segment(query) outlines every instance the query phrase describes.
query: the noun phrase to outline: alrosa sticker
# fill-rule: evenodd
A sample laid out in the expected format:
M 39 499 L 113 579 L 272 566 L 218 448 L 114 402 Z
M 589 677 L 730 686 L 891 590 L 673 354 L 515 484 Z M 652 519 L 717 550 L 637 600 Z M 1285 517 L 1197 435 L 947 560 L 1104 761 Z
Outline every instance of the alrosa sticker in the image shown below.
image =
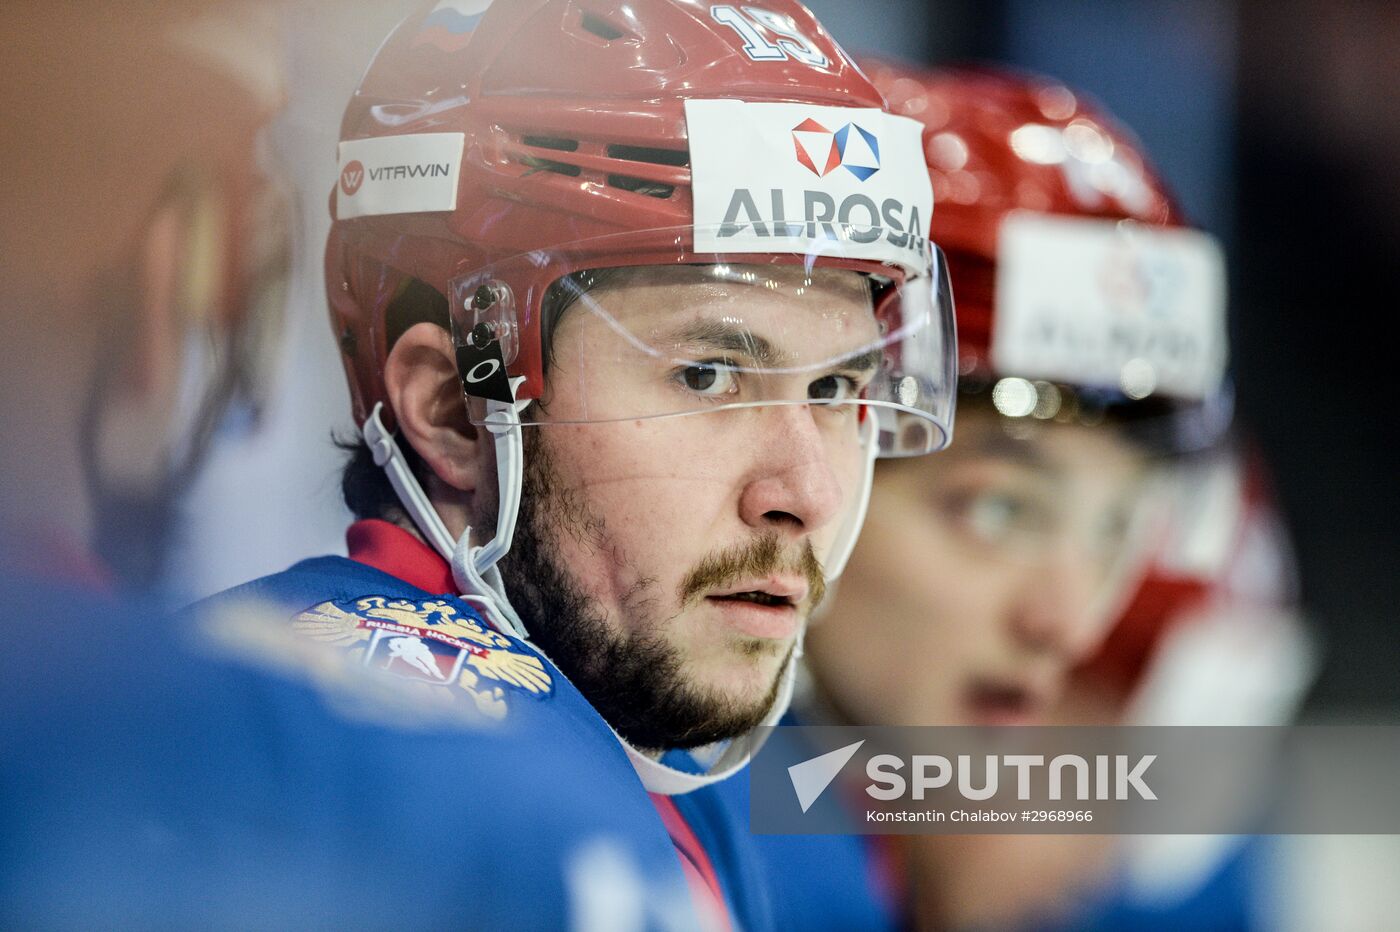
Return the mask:
M 339 175 L 336 211 L 339 220 L 376 215 L 454 210 L 464 142 L 463 133 L 404 134 L 403 135 L 342 142 L 339 148 Z
M 934 204 L 921 144 L 921 124 L 874 109 L 726 100 L 686 100 L 694 205 L 695 248 L 701 252 L 833 254 L 898 264 L 912 270 L 924 270 L 928 263 L 928 233 Z
M 993 367 L 1003 374 L 1115 389 L 1135 398 L 1155 394 L 1201 400 L 1220 389 L 1226 362 L 1224 258 L 1211 236 L 1195 230 L 1155 228 L 1136 223 L 1053 216 L 1026 211 L 1008 215 L 999 229 L 996 298 L 991 350 Z

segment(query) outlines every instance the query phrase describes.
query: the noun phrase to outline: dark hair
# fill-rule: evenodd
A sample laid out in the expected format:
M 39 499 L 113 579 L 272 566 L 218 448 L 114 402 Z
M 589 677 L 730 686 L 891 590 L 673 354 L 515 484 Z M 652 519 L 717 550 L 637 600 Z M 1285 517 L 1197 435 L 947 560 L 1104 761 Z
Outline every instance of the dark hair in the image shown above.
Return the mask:
M 340 479 L 343 500 L 356 519 L 387 518 L 402 510 L 398 497 L 381 467 L 376 464 L 369 446 L 357 435 L 333 436 L 333 443 L 348 455 Z M 400 448 L 413 474 L 422 482 L 425 465 L 411 445 L 400 443 Z

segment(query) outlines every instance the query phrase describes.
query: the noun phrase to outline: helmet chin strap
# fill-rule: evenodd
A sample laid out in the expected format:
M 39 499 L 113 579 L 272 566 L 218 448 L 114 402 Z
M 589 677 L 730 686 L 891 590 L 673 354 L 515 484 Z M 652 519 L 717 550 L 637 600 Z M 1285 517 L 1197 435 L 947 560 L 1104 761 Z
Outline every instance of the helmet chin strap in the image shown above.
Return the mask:
M 472 528 L 468 525 L 448 556 L 455 580 L 463 598 L 481 602 L 494 610 L 495 619 L 510 635 L 528 642 L 528 631 L 510 602 L 497 563 L 510 550 L 518 518 L 523 480 L 524 453 L 520 414 L 530 402 L 526 400 L 509 403 L 487 400 L 487 413 L 483 424 L 493 437 L 497 463 L 498 497 L 496 533 L 486 545 L 474 546 L 470 543 Z M 518 377 L 511 380 L 512 394 L 518 389 L 524 378 Z
M 523 640 L 529 635 L 506 595 L 496 563 L 510 548 L 517 520 L 523 477 L 523 442 L 519 413 L 530 402 L 521 400 L 512 404 L 488 400 L 484 425 L 493 437 L 498 464 L 499 501 L 496 534 L 486 546 L 472 546 L 470 525 L 454 540 L 408 464 L 399 445 L 381 421 L 382 403 L 377 403 L 362 427 L 362 435 L 372 451 L 376 464 L 383 469 L 405 510 L 424 537 L 450 565 L 462 599 L 480 603 L 491 610 L 492 618 L 509 634 Z M 511 389 L 517 389 L 523 377 L 515 378 Z
M 509 600 L 497 563 L 509 551 L 517 520 L 523 482 L 524 457 L 520 413 L 530 402 L 505 403 L 488 400 L 484 427 L 493 435 L 497 462 L 499 498 L 496 534 L 486 545 L 472 546 L 470 525 L 455 542 L 379 416 L 383 405 L 377 403 L 361 429 L 377 463 L 385 472 L 404 508 L 429 543 L 449 562 L 462 599 L 482 604 L 505 632 L 527 643 L 542 654 L 539 647 L 529 642 L 528 631 Z M 731 777 L 744 767 L 769 736 L 764 727 L 777 725 L 790 706 L 805 625 L 782 671 L 775 700 L 757 729 L 731 740 L 712 766 L 703 773 L 695 774 L 665 765 L 614 732 L 647 791 L 664 795 L 682 795 Z M 855 505 L 838 532 L 826 570 L 827 581 L 834 580 L 846 564 L 866 515 L 878 448 L 874 417 L 867 417 L 863 426 L 863 471 Z M 524 378 L 511 379 L 513 391 Z
M 446 558 L 450 559 L 455 543 L 408 465 L 396 440 L 384 426 L 381 417 L 382 403 L 377 403 L 362 426 L 362 436 L 372 453 L 375 463 L 384 471 L 403 507 L 428 542 Z

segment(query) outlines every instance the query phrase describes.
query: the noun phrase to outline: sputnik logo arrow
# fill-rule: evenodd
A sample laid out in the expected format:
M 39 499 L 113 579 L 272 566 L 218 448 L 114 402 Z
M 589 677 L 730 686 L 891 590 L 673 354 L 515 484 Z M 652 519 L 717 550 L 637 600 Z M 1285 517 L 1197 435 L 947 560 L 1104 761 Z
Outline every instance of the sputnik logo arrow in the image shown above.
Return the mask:
M 788 767 L 789 774 L 803 814 L 810 808 L 864 743 L 863 739 L 854 743 Z

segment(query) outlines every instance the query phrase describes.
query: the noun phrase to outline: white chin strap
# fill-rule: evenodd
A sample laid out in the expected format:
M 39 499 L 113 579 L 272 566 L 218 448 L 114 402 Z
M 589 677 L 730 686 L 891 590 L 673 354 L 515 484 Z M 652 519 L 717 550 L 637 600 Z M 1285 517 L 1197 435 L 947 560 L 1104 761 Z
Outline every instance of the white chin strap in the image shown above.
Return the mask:
M 489 543 L 479 547 L 471 545 L 472 529 L 469 525 L 457 540 L 452 537 L 409 466 L 392 434 L 384 428 L 381 417 L 382 403 L 376 405 L 362 426 L 362 434 L 377 464 L 384 470 L 404 509 L 427 541 L 448 561 L 461 597 L 489 609 L 491 619 L 510 635 L 526 641 L 528 637 L 524 625 L 510 603 L 496 564 L 511 546 L 517 520 L 523 480 L 523 441 L 519 414 L 529 402 L 520 400 L 512 404 L 488 400 L 484 426 L 493 436 L 497 461 L 499 497 L 496 533 Z M 512 380 L 512 389 L 518 389 L 522 377 Z
M 546 657 L 539 647 L 530 642 L 528 632 L 509 600 L 497 564 L 509 550 L 516 526 L 522 490 L 524 458 L 520 414 L 530 401 L 518 401 L 512 404 L 488 400 L 484 426 L 493 435 L 497 462 L 499 497 L 496 534 L 486 545 L 472 547 L 470 526 L 454 541 L 380 417 L 382 405 L 377 403 L 362 427 L 362 435 L 406 511 L 426 540 L 449 562 L 462 599 L 480 604 L 505 632 L 521 640 Z M 670 767 L 637 748 L 613 730 L 647 791 L 664 795 L 682 795 L 723 780 L 739 772 L 762 745 L 770 732 L 757 730 L 731 740 L 708 770 L 697 774 Z M 858 499 L 835 539 L 826 571 L 828 583 L 838 577 L 850 555 L 867 511 L 878 444 L 874 433 L 875 417 L 867 417 L 863 430 L 864 464 Z M 758 728 L 777 725 L 790 706 L 804 631 L 800 635 L 783 669 L 775 699 Z M 511 380 L 513 392 L 525 380 L 519 377 Z

